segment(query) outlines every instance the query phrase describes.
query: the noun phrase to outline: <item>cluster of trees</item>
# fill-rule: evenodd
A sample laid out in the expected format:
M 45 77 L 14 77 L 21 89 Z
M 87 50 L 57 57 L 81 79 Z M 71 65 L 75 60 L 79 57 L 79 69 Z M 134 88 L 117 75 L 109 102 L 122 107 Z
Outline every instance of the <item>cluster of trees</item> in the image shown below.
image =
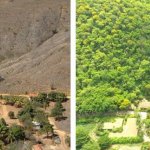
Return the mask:
M 31 98 L 33 103 L 39 105 L 37 106 L 41 106 L 46 109 L 48 107 L 49 107 L 50 102 L 55 102 L 55 106 L 54 107 L 51 111 L 51 116 L 54 117 L 55 117 L 55 119 L 59 121 L 60 120 L 66 118 L 63 115 L 63 113 L 65 110 L 62 104 L 63 102 L 67 101 L 67 98 L 65 94 L 64 93 L 52 91 L 53 92 L 47 93 L 49 94 L 45 93 L 40 93 L 37 97 L 33 97 Z
M 105 132 L 98 140 L 99 141 L 95 141 L 91 140 L 91 138 L 89 136 L 89 130 L 88 130 L 82 126 L 80 127 L 78 127 L 76 133 L 77 133 L 76 148 L 78 150 L 92 150 L 90 149 L 100 150 L 98 149 L 104 150 L 108 149 L 111 145 L 111 141 L 108 136 L 108 133 Z
M 23 140 L 25 139 L 25 135 L 24 128 L 18 125 L 15 125 L 15 124 L 9 127 L 3 118 L 1 119 L 0 120 L 0 149 L 4 149 L 4 146 L 7 144 L 9 144 L 15 141 Z
M 56 118 L 55 119 L 55 120 L 59 121 L 66 118 L 66 117 L 63 116 L 63 113 L 65 110 L 61 102 L 56 102 L 54 107 L 51 112 L 51 116 Z
M 0 99 L 1 99 L 5 100 L 5 104 L 7 105 L 11 105 L 17 107 L 22 107 L 27 101 L 28 103 L 28 98 L 19 96 L 2 96 L 1 94 Z
M 147 117 L 144 121 L 147 135 L 150 137 L 150 112 L 149 111 Z
M 33 122 L 37 122 L 39 124 L 40 128 L 39 133 L 46 133 L 47 135 L 47 137 L 54 134 L 53 125 L 50 124 L 48 119 L 48 115 L 43 111 L 41 110 L 37 107 L 34 106 L 32 102 L 30 102 L 26 104 L 18 113 L 18 118 L 23 124 L 26 130 L 30 131 L 32 132 L 35 128 L 36 130 L 36 128 Z
M 150 26 L 150 17 L 149 13 L 150 7 L 150 1 L 132 0 L 100 0 L 96 2 L 91 0 L 78 0 L 77 3 L 77 109 L 78 113 L 82 113 L 103 112 L 123 110 L 129 108 L 130 104 L 145 97 L 150 100 L 150 50 L 149 51 L 150 43 L 150 32 L 149 34 Z
M 31 97 L 31 99 L 26 98 L 17 96 L 1 96 L 0 99 L 1 99 L 5 100 L 5 104 L 14 106 L 18 107 L 22 107 L 21 108 L 17 115 L 12 111 L 9 112 L 8 115 L 10 119 L 14 119 L 18 118 L 21 123 L 23 126 L 14 125 L 9 127 L 3 118 L 0 121 L 0 149 L 5 149 L 7 145 L 8 149 L 16 146 L 15 142 L 19 143 L 23 143 L 20 141 L 24 140 L 28 140 L 34 142 L 42 142 L 40 141 L 35 141 L 35 139 L 33 135 L 36 131 L 39 135 L 42 134 L 46 134 L 46 138 L 51 137 L 53 138 L 55 136 L 54 132 L 53 125 L 49 123 L 48 117 L 51 116 L 55 117 L 56 120 L 60 120 L 66 118 L 62 115 L 65 110 L 63 107 L 62 103 L 66 101 L 67 99 L 66 95 L 64 93 L 52 91 L 49 94 L 45 93 L 41 93 L 36 97 Z M 50 106 L 50 102 L 54 102 L 55 104 L 54 108 L 50 111 L 49 112 L 44 110 L 45 109 Z M 69 137 L 66 138 L 66 142 L 68 145 L 70 144 Z

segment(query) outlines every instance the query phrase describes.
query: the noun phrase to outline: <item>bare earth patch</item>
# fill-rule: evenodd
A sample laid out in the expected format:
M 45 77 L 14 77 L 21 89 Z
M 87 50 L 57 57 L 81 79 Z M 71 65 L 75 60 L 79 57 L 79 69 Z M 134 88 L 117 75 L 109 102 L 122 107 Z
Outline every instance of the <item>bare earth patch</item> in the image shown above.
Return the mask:
M 136 118 L 128 118 L 126 123 L 123 127 L 123 132 L 119 133 L 111 133 L 110 132 L 109 137 L 136 137 L 138 132 L 136 122 Z
M 144 108 L 142 109 L 146 108 L 144 109 L 150 108 L 150 102 L 145 99 L 143 100 L 139 103 L 139 108 Z
M 116 117 L 115 122 L 105 122 L 104 124 L 104 128 L 102 129 L 111 129 L 118 128 L 122 126 L 123 119 L 121 118 L 117 118 Z
M 21 108 L 17 108 L 13 106 L 5 105 L 0 104 L 0 118 L 4 118 L 6 122 L 10 125 L 14 124 L 21 125 L 18 119 L 10 119 L 8 115 L 9 112 L 12 111 L 15 113 L 15 117 L 16 116 L 18 112 L 20 109 Z

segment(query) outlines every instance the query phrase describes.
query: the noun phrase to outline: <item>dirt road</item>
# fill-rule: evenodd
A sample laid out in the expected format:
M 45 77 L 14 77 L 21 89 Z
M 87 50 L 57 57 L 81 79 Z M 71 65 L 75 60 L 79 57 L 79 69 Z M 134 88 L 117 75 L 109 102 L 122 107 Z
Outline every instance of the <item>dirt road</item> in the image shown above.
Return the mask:
M 69 148 L 66 144 L 65 139 L 66 141 L 67 133 L 66 132 L 58 129 L 55 122 L 54 118 L 50 117 L 49 118 L 48 117 L 49 121 L 53 126 L 54 124 L 54 130 L 59 137 L 61 141 L 61 144 L 58 148 L 58 150 L 61 150 L 59 149 L 64 150 L 69 150 Z

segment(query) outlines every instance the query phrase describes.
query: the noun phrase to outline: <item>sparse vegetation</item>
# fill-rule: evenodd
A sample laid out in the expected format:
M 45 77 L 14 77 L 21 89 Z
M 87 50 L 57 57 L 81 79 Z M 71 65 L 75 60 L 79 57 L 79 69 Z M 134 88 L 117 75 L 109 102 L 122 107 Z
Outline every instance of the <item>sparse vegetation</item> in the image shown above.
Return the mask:
M 28 98 L 19 96 L 13 96 L 9 95 L 11 96 L 2 96 L 2 99 L 5 100 L 5 104 L 8 105 L 16 106 L 17 107 L 21 107 L 27 103 L 28 102 Z
M 8 114 L 8 116 L 11 118 L 9 119 L 14 119 L 15 117 L 15 115 L 13 111 L 10 111 Z
M 18 113 L 15 117 L 15 115 L 14 111 L 9 111 L 7 115 L 8 115 L 10 119 L 19 120 L 22 126 L 16 124 L 9 126 L 3 117 L 2 119 L 1 117 L 0 124 L 0 135 L 1 145 L 2 147 L 4 142 L 4 149 L 7 145 L 8 149 L 12 149 L 11 144 L 14 148 L 15 146 L 14 141 L 19 143 L 20 140 L 20 143 L 23 139 L 24 141 L 28 140 L 34 142 L 38 141 L 39 142 L 43 141 L 38 139 L 32 134 L 38 134 L 43 136 L 46 135 L 45 138 L 53 140 L 54 135 L 54 128 L 52 124 L 50 122 L 48 117 L 50 116 L 52 117 L 53 116 L 56 120 L 57 121 L 61 121 L 61 119 L 64 119 L 63 113 L 65 110 L 63 107 L 62 102 L 66 102 L 66 97 L 64 93 L 55 92 L 55 94 L 50 92 L 49 94 L 45 93 L 41 93 L 36 96 L 29 98 L 31 99 L 21 96 L 10 96 L 12 95 L 6 96 L 1 96 L 1 100 L 5 102 L 6 103 L 0 105 L 15 107 L 17 108 L 15 109 L 19 109 Z M 55 104 L 53 109 L 52 109 L 50 113 L 46 110 L 50 108 L 50 103 L 52 102 Z M 16 106 L 17 103 L 21 103 L 20 107 Z M 48 97 L 53 94 L 54 99 Z M 65 142 L 68 142 L 68 147 L 70 142 L 66 140 Z M 25 144 L 24 142 L 21 144 Z

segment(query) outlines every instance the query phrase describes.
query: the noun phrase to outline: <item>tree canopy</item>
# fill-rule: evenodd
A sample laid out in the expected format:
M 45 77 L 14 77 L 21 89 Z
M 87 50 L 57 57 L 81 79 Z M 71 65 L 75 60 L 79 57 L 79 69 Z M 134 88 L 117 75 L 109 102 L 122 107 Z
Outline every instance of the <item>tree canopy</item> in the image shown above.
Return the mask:
M 89 0 L 77 0 L 77 70 L 77 110 L 79 113 L 92 112 L 106 112 L 112 110 L 114 111 L 128 108 L 130 103 L 134 102 L 143 98 L 149 99 L 150 95 L 150 33 L 150 1 L 142 0 L 101 0 L 97 1 Z

